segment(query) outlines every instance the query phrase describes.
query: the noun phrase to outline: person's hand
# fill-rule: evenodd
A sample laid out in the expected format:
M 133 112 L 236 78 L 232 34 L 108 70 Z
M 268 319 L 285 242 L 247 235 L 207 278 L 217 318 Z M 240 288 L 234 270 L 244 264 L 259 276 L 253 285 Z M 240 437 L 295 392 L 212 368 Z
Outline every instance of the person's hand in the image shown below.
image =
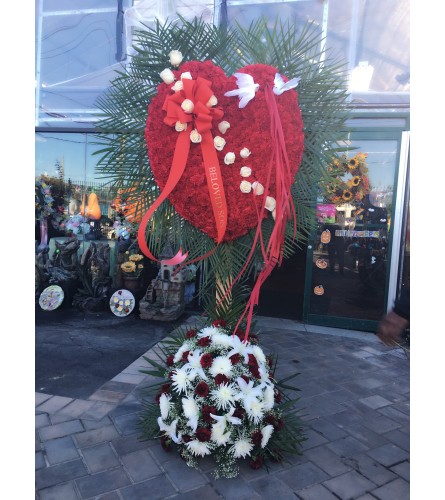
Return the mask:
M 380 322 L 378 327 L 377 334 L 379 338 L 385 345 L 390 346 L 395 346 L 401 342 L 401 336 L 406 327 L 408 326 L 409 322 L 407 319 L 403 318 L 397 314 L 393 311 L 390 311 Z

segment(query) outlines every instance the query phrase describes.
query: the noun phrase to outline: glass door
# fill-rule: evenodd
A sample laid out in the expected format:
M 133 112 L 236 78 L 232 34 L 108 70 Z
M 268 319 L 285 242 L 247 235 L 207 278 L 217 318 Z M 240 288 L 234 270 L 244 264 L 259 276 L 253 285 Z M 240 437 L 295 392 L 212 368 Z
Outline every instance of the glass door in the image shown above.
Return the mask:
M 378 322 L 386 311 L 391 254 L 394 209 L 397 192 L 397 177 L 399 161 L 401 134 L 397 131 L 385 133 L 369 132 L 351 133 L 348 145 L 353 149 L 339 162 L 333 162 L 330 166 L 337 174 L 333 183 L 324 187 L 317 200 L 317 211 L 318 227 L 308 246 L 305 293 L 304 320 L 309 323 L 370 331 L 375 331 Z

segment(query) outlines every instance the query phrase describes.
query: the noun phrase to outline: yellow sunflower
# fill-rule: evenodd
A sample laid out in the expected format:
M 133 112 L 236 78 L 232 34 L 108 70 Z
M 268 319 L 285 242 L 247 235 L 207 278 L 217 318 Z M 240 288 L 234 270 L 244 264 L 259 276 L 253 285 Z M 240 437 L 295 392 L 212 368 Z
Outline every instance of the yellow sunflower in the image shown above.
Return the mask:
M 350 201 L 352 197 L 352 193 L 348 190 L 344 190 L 342 197 L 343 200 L 346 201 Z
M 353 186 L 358 186 L 360 184 L 361 180 L 360 176 L 354 176 L 351 181 Z
M 135 272 L 136 268 L 136 264 L 134 262 L 128 261 L 130 262 L 125 262 L 121 264 L 121 268 L 124 272 L 128 273 Z
M 134 262 L 138 262 L 143 259 L 143 255 L 138 254 L 134 254 L 129 256 L 129 260 Z
M 348 168 L 351 170 L 355 169 L 358 165 L 358 163 L 356 159 L 355 158 L 351 158 L 348 162 Z

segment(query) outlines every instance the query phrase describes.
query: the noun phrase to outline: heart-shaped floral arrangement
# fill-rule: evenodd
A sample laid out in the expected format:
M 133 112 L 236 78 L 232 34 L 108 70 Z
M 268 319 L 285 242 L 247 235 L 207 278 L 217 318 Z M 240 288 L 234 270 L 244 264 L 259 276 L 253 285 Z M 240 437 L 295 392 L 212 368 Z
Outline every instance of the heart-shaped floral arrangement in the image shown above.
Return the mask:
M 149 106 L 145 133 L 151 170 L 160 189 L 168 191 L 168 198 L 180 215 L 216 241 L 229 241 L 239 238 L 258 225 L 262 218 L 274 215 L 275 203 L 281 189 L 273 170 L 275 161 L 273 141 L 279 140 L 286 153 L 287 171 L 282 174 L 288 177 L 290 186 L 301 162 L 304 143 L 303 124 L 296 90 L 279 91 L 288 80 L 280 75 L 276 68 L 261 64 L 247 65 L 229 78 L 221 68 L 210 62 L 189 61 L 163 75 L 164 82 L 159 85 L 157 95 L 152 98 Z M 249 88 L 237 91 L 237 85 L 243 74 L 252 84 Z M 218 217 L 224 208 L 226 221 L 222 230 L 218 230 Z M 278 137 L 273 138 L 273 127 L 279 130 Z M 272 107 L 268 95 L 275 100 Z M 250 93 L 248 98 L 242 97 Z

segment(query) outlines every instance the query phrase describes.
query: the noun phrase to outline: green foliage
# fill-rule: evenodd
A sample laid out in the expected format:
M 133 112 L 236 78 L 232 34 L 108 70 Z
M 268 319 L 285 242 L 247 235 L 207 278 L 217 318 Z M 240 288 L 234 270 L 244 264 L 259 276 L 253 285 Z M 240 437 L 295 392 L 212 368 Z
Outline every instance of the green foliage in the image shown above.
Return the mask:
M 191 21 L 181 20 L 178 24 L 157 22 L 153 28 L 148 27 L 137 32 L 135 49 L 137 53 L 127 68 L 118 73 L 107 92 L 98 100 L 98 106 L 102 111 L 98 129 L 103 134 L 97 138 L 102 148 L 96 153 L 101 156 L 98 165 L 99 172 L 110 179 L 110 185 L 116 188 L 135 187 L 131 202 L 135 204 L 142 215 L 160 194 L 150 168 L 144 136 L 147 108 L 161 81 L 159 74 L 169 64 L 168 55 L 171 50 L 181 50 L 185 60 L 211 60 L 229 75 L 247 64 L 262 63 L 274 66 L 287 77 L 301 77 L 297 90 L 304 124 L 305 141 L 303 159 L 291 190 L 297 216 L 298 232 L 294 240 L 292 224 L 288 224 L 284 245 L 284 258 L 291 256 L 297 247 L 303 245 L 315 224 L 315 202 L 317 186 L 326 175 L 326 166 L 341 149 L 339 145 L 347 116 L 346 68 L 341 62 L 332 60 L 321 48 L 321 39 L 317 26 L 310 24 L 298 26 L 289 22 L 285 24 L 276 21 L 270 28 L 267 19 L 260 18 L 247 28 L 237 26 L 222 30 L 199 19 Z M 165 201 L 153 216 L 147 231 L 148 246 L 154 255 L 158 255 L 167 239 L 178 249 L 180 245 L 188 251 L 190 260 L 215 249 L 215 242 L 178 215 L 169 201 Z M 217 282 L 219 296 L 223 296 L 232 279 L 241 272 L 253 245 L 253 231 L 235 241 L 220 244 L 208 259 L 201 263 L 203 280 L 199 294 L 209 308 L 216 307 L 212 302 Z M 246 280 L 262 266 L 262 255 L 257 244 L 250 263 L 243 273 L 242 280 L 231 293 L 243 297 Z M 273 228 L 273 220 L 267 218 L 261 223 L 266 245 Z

